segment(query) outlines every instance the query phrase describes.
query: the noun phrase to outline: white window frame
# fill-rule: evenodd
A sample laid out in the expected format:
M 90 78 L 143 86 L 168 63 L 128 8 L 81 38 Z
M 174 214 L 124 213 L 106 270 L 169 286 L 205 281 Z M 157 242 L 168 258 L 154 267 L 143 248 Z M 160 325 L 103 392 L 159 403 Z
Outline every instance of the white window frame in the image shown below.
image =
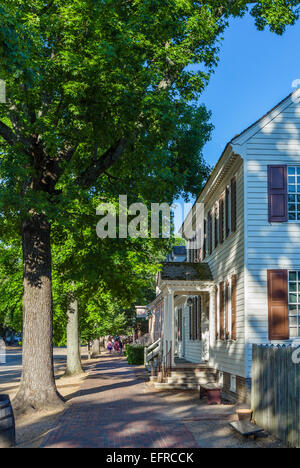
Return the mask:
M 289 320 L 289 336 L 291 340 L 292 340 L 296 339 L 300 337 L 300 302 L 299 298 L 300 294 L 300 270 L 294 269 L 296 270 L 289 270 L 288 273 L 288 298 Z M 290 281 L 290 274 L 292 273 L 296 273 L 296 291 L 290 291 L 290 283 L 293 283 L 293 281 Z M 297 317 L 297 327 L 291 327 L 290 318 L 293 315 Z M 298 300 L 294 303 L 290 302 L 290 294 L 296 294 Z M 295 314 L 290 314 L 290 306 L 296 306 L 297 308 L 297 313 Z M 297 330 L 297 335 L 293 336 L 291 334 L 291 329 L 293 329 L 294 328 L 298 329 Z
M 231 374 L 230 377 L 230 391 L 234 393 L 238 392 L 237 391 L 237 381 L 236 376 Z
M 287 168 L 287 206 L 288 218 L 288 222 L 293 223 L 300 223 L 300 166 L 294 165 L 288 165 Z M 299 205 L 299 211 L 297 205 L 296 207 L 296 211 L 292 211 L 292 213 L 295 213 L 296 219 L 290 219 L 290 213 L 289 206 L 293 204 L 298 205 Z M 291 192 L 289 191 L 289 187 L 295 185 L 297 190 L 299 191 Z M 289 201 L 290 196 L 294 196 L 296 197 L 296 201 L 294 203 Z M 289 179 L 291 177 L 295 177 L 295 184 L 291 183 Z M 295 175 L 289 173 L 291 169 L 295 169 Z M 298 182 L 298 177 L 299 179 L 299 185 Z

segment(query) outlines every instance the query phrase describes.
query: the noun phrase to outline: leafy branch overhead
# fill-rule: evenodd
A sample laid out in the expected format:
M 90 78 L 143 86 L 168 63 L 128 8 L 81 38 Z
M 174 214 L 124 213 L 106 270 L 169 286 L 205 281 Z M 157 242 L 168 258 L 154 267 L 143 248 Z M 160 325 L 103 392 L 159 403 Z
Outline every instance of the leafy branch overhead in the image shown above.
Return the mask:
M 52 206 L 67 196 L 73 196 L 67 179 L 85 189 L 99 185 L 99 178 L 107 180 L 107 170 L 112 169 L 111 177 L 140 169 L 143 175 L 143 163 L 154 180 L 162 172 L 161 157 L 165 168 L 170 168 L 173 175 L 178 171 L 184 176 L 178 189 L 186 191 L 189 186 L 199 190 L 208 170 L 202 166 L 199 152 L 209 137 L 211 127 L 206 123 L 209 116 L 202 110 L 203 131 L 197 133 L 197 154 L 183 156 L 173 152 L 177 141 L 186 137 L 180 122 L 184 114 L 199 112 L 195 100 L 204 88 L 218 61 L 219 40 L 231 16 L 242 16 L 249 7 L 259 29 L 268 26 L 279 34 L 298 17 L 298 1 L 266 0 L 258 2 L 234 1 L 139 1 L 109 0 L 102 2 L 82 0 L 12 2 L 3 0 L 0 9 L 1 26 L 0 39 L 0 75 L 7 83 L 8 104 L 0 106 L 0 134 L 3 139 L 0 163 L 1 191 L 9 189 L 9 197 L 2 196 L 1 207 L 4 211 L 9 198 L 14 208 L 25 213 L 33 208 L 53 214 Z M 182 173 L 182 164 L 189 162 L 197 170 Z

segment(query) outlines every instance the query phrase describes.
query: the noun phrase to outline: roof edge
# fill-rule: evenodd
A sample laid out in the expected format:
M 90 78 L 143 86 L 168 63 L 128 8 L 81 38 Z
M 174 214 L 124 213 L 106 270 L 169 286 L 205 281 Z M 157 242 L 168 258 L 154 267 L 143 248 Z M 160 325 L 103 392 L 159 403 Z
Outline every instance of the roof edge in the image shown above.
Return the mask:
M 220 157 L 214 167 L 204 186 L 185 219 L 189 216 L 191 211 L 199 200 L 202 195 L 210 182 L 218 165 L 219 165 L 227 151 L 230 147 L 231 152 L 235 152 L 232 145 L 239 145 L 241 146 L 257 132 L 271 121 L 287 107 L 293 102 L 293 99 L 300 100 L 300 87 L 293 91 L 270 110 L 260 118 L 244 130 L 238 135 L 232 138 L 226 145 Z M 184 220 L 178 232 L 182 235 L 182 232 L 185 220 Z M 261 122 L 263 125 L 257 128 Z M 270 116 L 271 112 L 274 115 Z M 247 138 L 247 134 L 249 135 Z
M 256 133 L 269 123 L 281 113 L 285 108 L 289 106 L 292 102 L 299 101 L 300 97 L 300 88 L 297 88 L 286 97 L 283 99 L 270 110 L 248 127 L 230 141 L 231 144 L 238 145 L 242 145 L 252 137 Z

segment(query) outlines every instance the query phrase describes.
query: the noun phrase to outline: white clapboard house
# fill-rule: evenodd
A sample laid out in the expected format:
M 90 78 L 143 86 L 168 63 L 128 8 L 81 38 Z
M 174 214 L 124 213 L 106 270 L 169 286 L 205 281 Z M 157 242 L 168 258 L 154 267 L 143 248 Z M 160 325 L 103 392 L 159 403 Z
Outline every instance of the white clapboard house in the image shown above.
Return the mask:
M 159 348 L 170 367 L 169 375 L 162 385 L 178 388 L 194 388 L 205 375 L 219 381 L 229 395 L 245 399 L 249 392 L 251 381 L 251 363 L 252 343 L 290 343 L 300 336 L 300 89 L 297 89 L 258 121 L 229 142 L 209 178 L 197 201 L 204 204 L 204 213 L 199 228 L 202 233 L 202 244 L 199 250 L 189 250 L 187 262 L 166 262 L 158 279 L 158 296 L 149 307 L 154 317 L 158 317 L 162 329 L 154 337 L 161 337 L 151 349 L 151 357 L 156 355 L 155 350 Z M 160 309 L 158 314 L 155 308 L 158 304 Z

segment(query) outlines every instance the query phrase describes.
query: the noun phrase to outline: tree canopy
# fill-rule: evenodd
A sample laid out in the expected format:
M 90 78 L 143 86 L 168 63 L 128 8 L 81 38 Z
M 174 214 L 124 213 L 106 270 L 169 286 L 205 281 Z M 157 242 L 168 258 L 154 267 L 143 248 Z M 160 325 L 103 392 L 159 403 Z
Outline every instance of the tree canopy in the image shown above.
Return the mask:
M 125 176 L 128 190 L 145 177 L 157 183 L 157 178 L 167 192 L 171 179 L 176 193 L 182 190 L 194 193 L 199 190 L 207 173 L 197 151 L 190 154 L 185 143 L 186 134 L 207 121 L 207 112 L 195 103 L 218 62 L 219 40 L 231 16 L 242 16 L 249 7 L 259 29 L 269 26 L 271 30 L 280 33 L 298 17 L 298 1 L 264 0 L 257 2 L 238 1 L 144 0 L 67 0 L 45 1 L 3 0 L 0 9 L 1 26 L 0 39 L 0 76 L 6 83 L 8 104 L 0 106 L 2 146 L 0 170 L 1 184 L 0 210 L 18 219 L 29 212 L 45 210 L 50 219 L 64 213 L 63 207 L 57 210 L 57 201 L 62 206 L 79 193 L 96 185 L 100 176 L 107 179 L 109 170 L 114 166 L 114 173 Z M 206 140 L 208 128 L 202 127 L 197 134 L 198 151 Z
M 201 151 L 211 134 L 210 113 L 199 102 L 199 98 L 217 64 L 221 38 L 232 17 L 243 16 L 249 9 L 259 30 L 266 28 L 280 34 L 298 18 L 299 1 L 263 0 L 257 2 L 242 0 L 212 1 L 173 0 L 2 0 L 0 7 L 0 77 L 6 82 L 7 104 L 0 104 L 0 239 L 10 246 L 22 237 L 23 259 L 23 304 L 24 318 L 23 375 L 17 399 L 22 407 L 44 408 L 50 402 L 56 407 L 59 403 L 53 375 L 52 346 L 52 274 L 51 241 L 59 245 L 61 232 L 73 230 L 72 218 L 93 200 L 110 199 L 123 192 L 138 201 L 171 203 L 176 196 L 199 193 L 209 172 Z M 107 259 L 103 242 L 103 274 L 109 279 L 111 263 Z M 136 251 L 132 243 L 128 251 Z M 128 272 L 119 265 L 123 275 Z M 39 353 L 39 361 L 33 357 Z

